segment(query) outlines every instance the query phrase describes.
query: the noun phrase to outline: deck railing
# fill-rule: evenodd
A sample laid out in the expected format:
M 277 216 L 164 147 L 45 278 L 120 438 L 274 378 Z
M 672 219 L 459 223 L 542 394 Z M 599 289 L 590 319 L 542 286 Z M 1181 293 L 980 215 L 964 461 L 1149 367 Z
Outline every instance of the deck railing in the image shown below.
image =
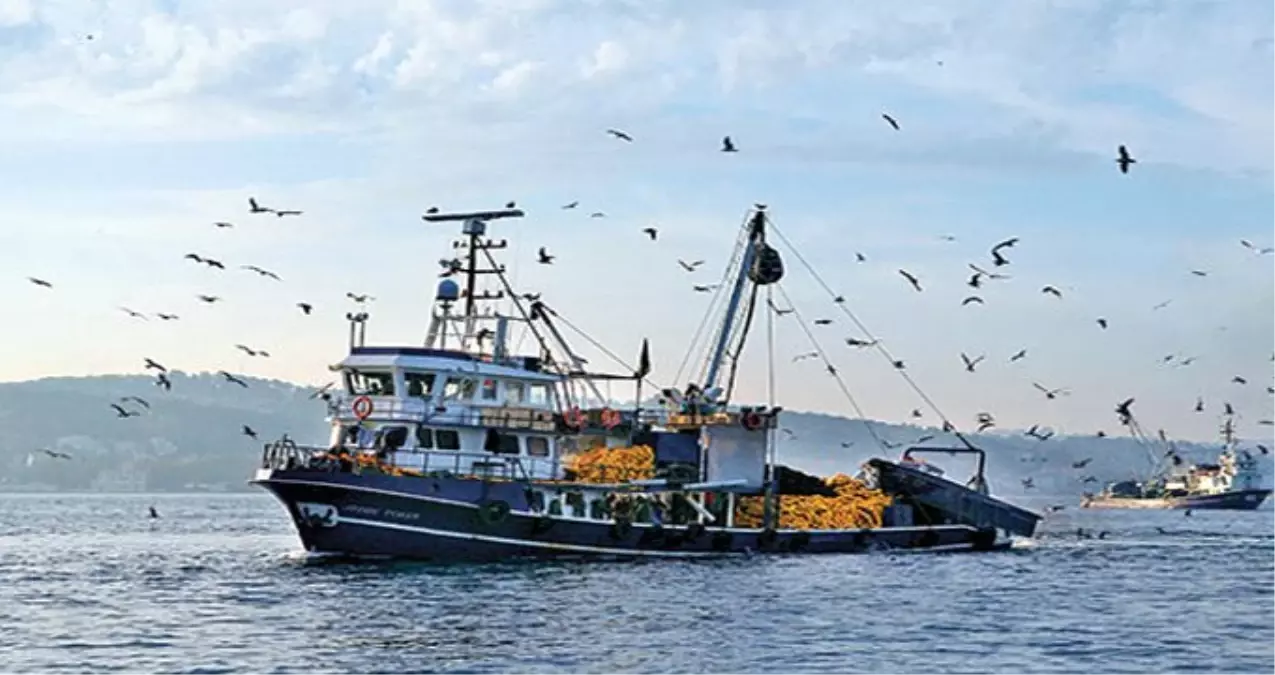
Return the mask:
M 455 426 L 490 427 L 538 431 L 544 433 L 553 433 L 558 426 L 553 411 L 524 407 L 489 406 L 445 400 L 440 406 L 434 406 L 428 399 L 411 397 L 407 398 L 380 396 L 369 396 L 372 406 L 372 419 L 394 422 L 409 422 Z M 356 396 L 334 397 L 328 413 L 343 421 L 356 421 L 352 408 Z
M 282 470 L 309 470 L 327 472 L 346 470 L 361 470 L 368 467 L 390 473 L 467 477 L 487 479 L 514 480 L 533 478 L 548 479 L 560 477 L 561 462 L 556 459 L 494 455 L 486 453 L 416 449 L 391 452 L 383 458 L 378 458 L 375 451 L 364 449 L 342 449 L 303 445 L 285 439 L 263 446 L 261 469 Z
M 371 417 L 377 421 L 422 423 L 449 426 L 487 427 L 548 433 L 576 431 L 565 424 L 562 415 L 551 410 L 520 406 L 506 406 L 484 405 L 478 402 L 448 400 L 435 407 L 431 400 L 417 397 L 367 396 L 372 403 Z M 644 409 L 637 413 L 631 408 L 615 408 L 617 424 L 611 427 L 605 427 L 602 413 L 604 406 L 581 410 L 583 425 L 581 432 L 623 434 L 643 424 L 664 424 L 668 419 L 667 413 L 660 408 Z M 329 415 L 344 422 L 357 422 L 352 407 L 358 396 L 345 394 L 333 396 L 329 403 Z

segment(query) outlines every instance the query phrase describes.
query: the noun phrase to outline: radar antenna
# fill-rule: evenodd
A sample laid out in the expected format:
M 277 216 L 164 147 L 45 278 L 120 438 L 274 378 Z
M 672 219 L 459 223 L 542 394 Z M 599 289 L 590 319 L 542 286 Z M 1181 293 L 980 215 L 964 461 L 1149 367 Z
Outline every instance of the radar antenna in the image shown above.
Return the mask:
M 487 221 L 510 218 L 522 218 L 526 214 L 518 208 L 504 210 L 448 213 L 428 213 L 422 216 L 423 220 L 430 223 L 451 222 L 463 222 L 462 233 L 466 238 L 454 243 L 454 248 L 465 250 L 465 260 L 455 259 L 444 275 L 463 274 L 465 287 L 463 293 L 449 278 L 440 283 L 435 297 L 442 309 L 441 315 L 433 318 L 426 340 L 426 347 L 445 346 L 447 325 L 456 320 L 463 321 L 463 328 L 459 331 L 462 349 L 468 348 L 468 340 L 475 336 L 475 324 L 478 319 L 477 302 L 504 299 L 504 291 L 478 293 L 477 280 L 481 275 L 502 275 L 506 268 L 494 263 L 489 267 L 480 267 L 479 253 L 507 248 L 508 244 L 505 240 L 484 239 L 487 231 Z M 460 317 L 451 316 L 452 304 L 463 297 L 464 309 Z M 492 260 L 489 254 L 486 259 Z

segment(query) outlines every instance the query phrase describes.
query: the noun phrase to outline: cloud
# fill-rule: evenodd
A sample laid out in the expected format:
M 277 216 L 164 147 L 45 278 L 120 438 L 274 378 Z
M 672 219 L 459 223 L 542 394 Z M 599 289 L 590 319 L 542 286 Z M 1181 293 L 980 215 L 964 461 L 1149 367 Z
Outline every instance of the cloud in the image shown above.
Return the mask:
M 568 318 L 626 356 L 650 333 L 660 378 L 670 379 L 707 298 L 688 289 L 704 279 L 678 271 L 676 258 L 705 258 L 720 269 L 745 205 L 767 201 L 782 229 L 960 420 L 994 406 L 1008 425 L 1048 414 L 1083 431 L 1110 416 L 1109 405 L 1079 396 L 1046 409 L 1020 389 L 1034 378 L 1083 391 L 1150 388 L 1170 417 L 1181 389 L 1265 406 L 1261 391 L 1235 392 L 1188 368 L 1163 374 L 1146 354 L 1184 349 L 1207 352 L 1219 371 L 1245 371 L 1268 350 L 1272 289 L 1268 263 L 1237 248 L 1241 235 L 1269 246 L 1272 113 L 1271 7 L 1261 2 L 911 2 L 901 6 L 818 0 L 789 5 L 751 0 L 584 2 L 569 1 L 221 0 L 213 4 L 135 0 L 0 5 L 0 221 L 22 224 L 0 232 L 0 267 L 57 277 L 60 305 L 23 291 L 19 302 L 47 322 L 13 351 L 47 349 L 41 368 L 95 362 L 77 351 L 82 318 L 71 306 L 92 303 L 119 350 L 98 367 L 138 361 L 126 343 L 159 329 L 118 322 L 116 304 L 183 307 L 197 291 L 223 292 L 229 302 L 168 331 L 165 345 L 194 364 L 217 368 L 228 341 L 288 344 L 270 374 L 300 379 L 323 369 L 341 325 L 345 290 L 377 294 L 375 336 L 419 335 L 422 309 L 454 231 L 420 222 L 423 207 L 480 208 L 515 198 L 533 217 L 498 225 L 518 287 L 545 293 Z M 849 326 L 819 334 L 841 370 L 871 387 L 868 412 L 891 420 L 916 404 L 890 367 L 842 345 Z M 987 288 L 988 307 L 960 307 L 969 261 L 986 260 L 989 242 L 1020 235 L 1010 283 Z M 187 247 L 277 270 L 289 283 L 263 286 L 253 276 L 217 275 L 181 261 Z M 832 382 L 792 370 L 793 407 L 836 408 L 841 395 Z M 791 256 L 791 292 L 806 315 L 829 309 Z M 247 217 L 246 195 L 307 211 L 297 220 Z M 961 350 L 992 353 L 975 386 L 958 365 Z M 1126 177 L 1115 172 L 1112 154 L 1123 142 L 1142 162 Z M 302 295 L 324 309 L 314 327 L 289 314 Z M 790 322 L 780 328 L 780 351 L 803 348 L 806 335 Z M 745 369 L 745 398 L 765 391 L 765 369 Z M 925 294 L 902 285 L 899 266 L 923 276 Z M 1046 282 L 1064 288 L 1066 300 L 1048 304 L 1038 291 Z M 541 244 L 561 256 L 551 268 L 533 263 Z M 999 361 L 1024 346 L 1033 358 L 1010 369 Z M 629 145 L 601 133 L 610 126 L 626 129 L 638 139 Z M 736 156 L 716 151 L 726 133 L 742 148 Z M 34 365 L 7 363 L 0 375 L 30 374 Z M 1216 271 L 1205 280 L 1181 276 L 1199 265 Z M 661 227 L 658 245 L 640 235 L 650 223 Z M 1095 315 L 1111 317 L 1110 333 L 1096 331 Z M 896 133 L 880 118 L 884 111 L 901 121 Z M 229 232 L 208 225 L 223 218 L 237 223 Z M 1168 296 L 1177 300 L 1163 311 L 1148 309 Z M 868 263 L 847 263 L 861 249 Z
M 614 40 L 607 40 L 600 43 L 590 59 L 582 66 L 582 76 L 587 79 L 616 73 L 624 69 L 629 62 L 630 54 L 624 46 Z
M 289 130 L 409 126 L 426 113 L 462 124 L 474 109 L 513 122 L 528 107 L 586 119 L 606 113 L 668 113 L 683 99 L 778 97 L 803 107 L 808 95 L 899 111 L 912 122 L 935 117 L 889 100 L 925 96 L 927 104 L 980 107 L 972 133 L 1022 140 L 1041 137 L 1064 151 L 1108 154 L 1119 141 L 1143 149 L 1148 162 L 1269 171 L 1271 167 L 1271 7 L 1261 2 L 1144 3 L 1081 1 L 1063 3 L 921 2 L 889 9 L 830 1 L 791 6 L 762 3 L 704 3 L 580 4 L 543 0 L 507 4 L 368 1 L 364 4 L 227 1 L 214 13 L 206 7 L 120 0 L 38 11 L 10 0 L 0 14 L 26 34 L 0 67 L 0 102 L 36 133 L 67 134 L 66 114 L 94 129 L 182 137 L 231 137 Z M 1109 100 L 1101 92 L 1133 87 L 1144 92 L 1140 100 Z M 871 102 L 856 92 L 912 88 Z
M 20 26 L 32 20 L 35 14 L 31 0 L 0 0 L 0 28 L 16 26 Z

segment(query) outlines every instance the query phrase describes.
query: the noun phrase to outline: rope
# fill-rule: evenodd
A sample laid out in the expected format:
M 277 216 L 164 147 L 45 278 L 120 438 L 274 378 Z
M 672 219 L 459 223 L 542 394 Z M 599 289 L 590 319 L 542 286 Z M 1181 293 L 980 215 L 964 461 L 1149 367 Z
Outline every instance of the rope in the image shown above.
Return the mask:
M 775 484 L 777 453 L 777 429 L 775 425 L 767 425 L 766 438 L 768 453 L 765 464 L 766 498 L 763 515 L 766 527 L 775 527 Z M 776 396 L 775 359 L 775 325 L 773 310 L 767 312 L 767 408 L 774 411 Z M 768 308 L 772 305 L 773 291 L 773 284 L 768 284 L 765 289 Z M 757 285 L 754 285 L 753 301 L 755 306 Z
M 674 382 L 681 382 L 685 370 L 693 355 L 699 352 L 699 341 L 709 321 L 714 316 L 718 303 L 726 297 L 725 292 L 730 273 L 734 268 L 737 261 L 740 257 L 747 239 L 747 231 L 741 227 L 741 232 L 737 239 L 735 248 L 728 263 L 725 267 L 709 306 L 706 310 L 696 331 L 679 365 L 674 377 Z M 706 343 L 703 347 L 706 352 L 710 343 Z M 700 374 L 705 375 L 704 370 Z M 704 366 L 706 372 L 707 365 Z
M 744 256 L 751 239 L 751 231 L 748 225 L 750 218 L 746 216 L 737 239 L 735 248 L 719 282 L 718 288 L 723 304 L 729 304 L 729 298 L 734 292 L 733 285 L 738 277 L 746 273 L 743 267 Z M 731 344 L 742 330 L 746 336 L 747 328 L 741 326 L 741 322 L 732 321 L 730 334 L 722 335 L 726 328 L 726 320 L 731 318 L 723 313 L 722 319 L 713 335 L 713 338 L 703 345 L 700 358 L 701 368 L 698 380 L 706 386 L 714 349 L 718 341 L 722 341 L 725 356 L 730 356 L 729 349 Z M 756 286 L 752 290 L 754 300 L 756 295 Z M 727 293 L 728 281 L 731 288 Z
M 495 274 L 496 277 L 518 311 L 523 318 L 529 331 L 533 334 L 541 349 L 548 351 L 548 343 L 532 323 L 530 313 L 522 306 L 521 299 L 517 296 L 509 282 L 503 274 Z M 498 269 L 497 261 L 489 249 L 483 247 L 482 251 L 493 269 Z M 569 381 L 563 388 L 567 396 L 567 406 L 573 405 L 573 398 L 577 398 L 571 390 Z M 566 374 L 554 359 L 555 363 L 549 365 L 560 375 L 566 378 Z
M 730 370 L 726 389 L 721 400 L 729 402 L 736 381 L 739 359 L 745 346 L 756 307 L 756 302 L 759 288 L 755 283 L 751 289 L 750 295 L 747 301 L 748 307 L 742 320 L 739 325 L 731 334 L 730 341 L 734 341 L 737 334 L 738 342 L 732 354 L 728 351 L 727 355 L 730 359 Z M 731 344 L 728 340 L 727 347 Z
M 944 424 L 944 429 L 951 429 L 950 433 L 972 450 L 977 448 L 963 435 L 938 406 L 921 388 L 907 372 L 901 369 L 894 368 L 920 398 L 939 418 Z M 839 297 L 815 270 L 813 267 L 780 230 L 771 222 L 771 230 L 787 247 L 817 282 L 834 300 Z M 859 318 L 842 302 L 834 302 L 840 309 L 874 345 L 878 352 L 883 355 L 892 367 L 897 360 L 869 330 Z
M 617 364 L 625 368 L 631 368 L 630 364 L 626 362 L 607 348 L 605 346 L 563 317 L 556 311 L 546 306 L 543 309 L 553 315 L 558 322 L 570 329 L 583 338 L 606 356 L 610 358 Z M 659 385 L 645 377 L 641 380 L 645 382 L 658 390 L 663 390 Z
M 779 287 L 778 289 L 788 307 L 793 310 L 794 317 L 804 332 L 827 369 L 837 382 L 839 388 L 863 423 L 869 434 L 884 452 L 889 450 L 883 439 L 878 435 L 869 422 L 866 414 L 853 395 L 811 330 L 791 299 L 783 288 Z M 773 317 L 774 311 L 770 310 L 769 314 Z
M 768 408 L 772 409 L 775 407 L 776 395 L 775 361 L 774 356 L 775 332 L 775 321 L 774 310 L 767 311 L 767 335 L 768 381 L 767 398 Z M 767 285 L 767 308 L 773 306 L 773 285 Z

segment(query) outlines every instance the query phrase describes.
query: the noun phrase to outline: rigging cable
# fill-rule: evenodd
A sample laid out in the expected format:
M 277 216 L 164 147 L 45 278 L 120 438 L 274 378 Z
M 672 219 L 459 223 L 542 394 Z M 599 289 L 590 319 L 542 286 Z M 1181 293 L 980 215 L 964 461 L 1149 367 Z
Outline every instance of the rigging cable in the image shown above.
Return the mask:
M 709 306 L 704 313 L 698 326 L 691 340 L 674 376 L 674 384 L 680 382 L 683 374 L 693 354 L 698 352 L 699 341 L 709 321 L 715 314 L 718 302 L 725 297 L 725 291 L 726 283 L 743 249 L 745 239 L 742 235 L 737 240 L 735 248 L 728 263 L 725 267 Z
M 765 463 L 766 500 L 764 514 L 767 527 L 774 527 L 776 523 L 775 515 L 777 443 L 777 424 L 768 424 L 766 430 L 767 455 Z M 775 320 L 773 311 L 767 311 L 767 409 L 772 412 L 775 408 L 776 392 L 775 363 Z M 769 308 L 773 303 L 773 284 L 767 284 L 766 289 L 766 297 Z M 754 285 L 753 301 L 755 306 L 757 285 Z M 734 369 L 732 369 L 731 385 L 734 381 Z
M 548 343 L 536 328 L 529 312 L 525 310 L 503 273 L 497 273 L 496 276 L 509 296 L 514 305 L 525 321 L 529 330 L 535 337 L 542 350 L 546 353 L 552 353 Z M 497 261 L 491 251 L 485 248 L 481 250 L 494 269 L 498 269 Z M 555 359 L 554 363 L 548 364 L 560 375 L 567 376 Z M 567 403 L 571 404 L 571 393 L 569 385 L 563 389 L 567 394 Z
M 723 356 L 729 356 L 729 347 L 741 330 L 741 323 L 734 320 L 740 311 L 740 305 L 735 308 L 736 316 L 730 316 L 723 312 L 721 321 L 711 339 L 704 344 L 700 360 L 701 366 L 698 379 L 705 389 L 709 386 L 707 380 L 713 359 L 713 353 L 719 341 L 723 346 Z M 719 283 L 719 291 L 723 293 L 721 297 L 725 300 L 725 310 L 729 311 L 730 298 L 734 296 L 734 281 L 748 272 L 744 267 L 744 260 L 748 247 L 752 245 L 751 228 L 747 226 L 751 219 L 746 217 L 730 261 Z M 723 335 L 728 319 L 730 323 L 730 333 Z M 730 291 L 725 293 L 729 280 Z
M 563 317 L 558 312 L 546 306 L 542 309 L 553 315 L 556 320 L 582 337 L 606 356 L 622 367 L 636 371 L 628 363 L 611 351 L 604 345 Z M 662 387 L 644 376 L 642 380 L 658 390 L 662 391 Z
M 731 340 L 734 340 L 735 333 L 739 335 L 738 344 L 732 353 L 728 352 L 727 355 L 731 360 L 727 386 L 720 400 L 729 401 L 734 387 L 738 370 L 739 359 L 744 349 L 756 308 L 756 303 L 759 286 L 753 283 L 748 303 L 748 307 L 739 328 L 733 331 Z
M 853 395 L 828 356 L 808 326 L 791 298 L 780 285 L 779 291 L 788 307 L 793 311 L 795 317 L 829 372 L 837 383 L 839 388 L 863 423 L 869 434 L 882 450 L 884 452 L 889 450 L 890 448 L 873 427 L 864 410 Z M 770 314 L 774 314 L 773 309 Z
M 867 328 L 853 312 L 846 307 L 844 302 L 835 302 L 839 295 L 835 293 L 787 237 L 771 221 L 771 229 L 788 248 L 822 288 L 834 299 L 834 304 L 857 326 L 864 336 L 874 343 L 874 347 L 883 355 L 892 366 L 897 361 L 874 335 Z M 971 449 L 977 448 L 969 441 L 906 371 L 896 368 L 897 372 L 909 385 L 913 390 L 943 422 L 946 430 Z

